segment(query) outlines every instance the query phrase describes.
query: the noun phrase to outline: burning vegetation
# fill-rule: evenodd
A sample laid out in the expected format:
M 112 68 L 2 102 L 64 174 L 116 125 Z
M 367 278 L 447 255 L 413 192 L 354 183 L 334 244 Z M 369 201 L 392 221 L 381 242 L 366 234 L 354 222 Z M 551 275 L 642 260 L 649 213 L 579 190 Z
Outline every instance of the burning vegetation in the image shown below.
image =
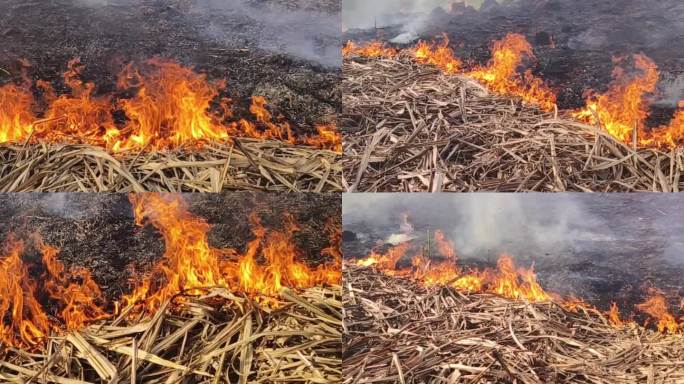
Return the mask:
M 249 111 L 251 118 L 235 116 L 232 100 L 226 96 L 226 81 L 211 79 L 172 60 L 154 58 L 139 64 L 128 64 L 117 74 L 116 91 L 102 94 L 95 83 L 80 80 L 84 67 L 77 59 L 71 60 L 62 78 L 67 92 L 57 92 L 49 81 L 32 81 L 25 74 L 21 83 L 11 83 L 0 86 L 0 141 L 3 163 L 15 166 L 0 168 L 0 184 L 3 191 L 40 190 L 132 190 L 137 191 L 167 189 L 220 191 L 225 188 L 243 189 L 249 185 L 262 189 L 308 190 L 314 179 L 320 188 L 335 189 L 335 181 L 327 179 L 341 149 L 341 136 L 334 124 L 322 123 L 315 127 L 316 134 L 298 134 L 302 129 L 293 126 L 280 114 L 273 114 L 263 96 L 252 96 Z M 326 166 L 328 171 L 319 176 L 319 166 Z M 63 167 L 66 173 L 54 171 Z
M 343 130 L 348 137 L 345 141 L 345 171 L 356 181 L 349 189 L 366 191 L 471 190 L 588 190 L 611 191 L 650 190 L 677 191 L 680 187 L 678 160 L 681 154 L 684 109 L 682 101 L 668 124 L 647 128 L 649 97 L 655 93 L 659 75 L 657 65 L 642 53 L 629 58 L 617 59 L 612 82 L 606 92 L 588 94 L 585 107 L 578 110 L 558 111 L 555 93 L 529 69 L 521 71 L 535 56 L 531 46 L 523 35 L 510 33 L 492 44 L 490 62 L 486 65 L 468 69 L 450 47 L 445 35 L 441 43 L 420 41 L 414 47 L 395 49 L 377 41 L 361 44 L 350 42 L 342 49 L 346 59 L 344 64 L 345 114 Z M 627 166 L 624 159 L 637 159 Z M 628 63 L 634 70 L 625 69 Z
M 341 258 L 339 222 L 329 221 L 325 226 L 331 242 L 320 254 L 326 261 L 314 267 L 306 263 L 293 237 L 301 228 L 292 215 L 284 214 L 282 230 L 266 229 L 255 212 L 250 216 L 253 236 L 245 251 L 210 247 L 207 236 L 210 226 L 205 220 L 190 213 L 178 195 L 141 194 L 130 196 L 137 226 L 151 225 L 164 237 L 165 253 L 142 279 L 134 279 L 134 288 L 117 301 L 109 302 L 87 269 L 79 267 L 66 268 L 59 259 L 59 249 L 43 242 L 36 233 L 26 242 L 12 236 L 7 239 L 0 262 L 0 269 L 7 278 L 0 281 L 0 377 L 10 381 L 41 377 L 54 383 L 79 378 L 92 382 L 132 379 L 192 380 L 211 383 L 255 380 L 278 381 L 286 377 L 301 382 L 335 381 L 339 371 L 339 343 Z M 24 257 L 33 251 L 41 254 L 41 263 L 33 263 Z M 227 361 L 234 358 L 241 359 L 240 367 L 233 367 Z M 72 366 L 77 360 L 79 368 L 74 371 Z M 315 359 L 313 367 L 307 359 Z
M 381 377 L 392 377 L 394 381 L 458 382 L 511 380 L 535 383 L 558 382 L 630 383 L 644 381 L 648 376 L 657 382 L 677 382 L 684 379 L 683 353 L 684 313 L 661 291 L 651 288 L 643 302 L 634 306 L 627 317 L 614 302 L 604 311 L 580 299 L 546 291 L 538 280 L 533 267 L 518 267 L 510 255 L 501 254 L 495 268 L 467 268 L 460 266 L 453 242 L 439 229 L 423 237 L 405 232 L 412 239 L 392 245 L 379 245 L 365 257 L 346 261 L 344 267 L 345 290 L 344 299 L 346 331 L 344 377 L 353 377 L 361 382 L 377 380 Z M 654 365 L 668 368 L 654 370 Z

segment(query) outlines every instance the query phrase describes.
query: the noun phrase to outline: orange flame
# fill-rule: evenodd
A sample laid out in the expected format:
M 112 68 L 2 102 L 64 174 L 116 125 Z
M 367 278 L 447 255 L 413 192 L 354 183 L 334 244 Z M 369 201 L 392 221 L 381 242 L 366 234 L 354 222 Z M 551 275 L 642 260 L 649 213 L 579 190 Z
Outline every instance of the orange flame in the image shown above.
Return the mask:
M 51 329 L 48 319 L 36 297 L 36 288 L 29 278 L 28 269 L 21 259 L 21 254 L 25 248 L 23 242 L 10 237 L 7 242 L 3 257 L 0 261 L 0 313 L 0 343 L 20 347 L 33 348 L 44 341 Z M 4 323 L 9 320 L 9 324 Z
M 322 284 L 339 284 L 341 276 L 339 264 L 322 264 L 314 268 L 301 262 L 301 253 L 295 246 L 293 234 L 300 230 L 292 215 L 285 215 L 283 222 L 286 229 L 267 231 L 255 213 L 250 216 L 254 238 L 248 243 L 246 251 L 243 255 L 232 249 L 217 249 L 209 245 L 207 235 L 211 227 L 204 219 L 191 214 L 182 199 L 177 195 L 147 193 L 131 195 L 130 199 L 134 206 L 135 217 L 137 225 L 152 224 L 163 236 L 166 244 L 163 259 L 154 266 L 152 271 L 133 292 L 122 300 L 124 306 L 143 303 L 145 311 L 151 313 L 169 298 L 182 292 L 192 295 L 199 294 L 212 287 L 223 287 L 244 292 L 254 296 L 261 295 L 272 296 L 277 295 L 282 287 L 304 288 Z M 258 263 L 259 256 L 264 259 L 265 265 Z
M 266 107 L 266 98 L 254 95 L 250 109 L 257 122 L 243 119 L 232 121 L 231 100 L 220 95 L 225 92 L 226 81 L 209 81 L 206 76 L 172 61 L 152 58 L 139 66 L 131 64 L 125 66 L 118 76 L 117 87 L 133 96 L 115 101 L 109 96 L 97 96 L 95 83 L 80 81 L 83 66 L 75 59 L 68 62 L 68 70 L 62 75 L 70 93 L 58 95 L 48 82 L 36 81 L 36 87 L 42 90 L 43 100 L 37 103 L 31 91 L 32 84 L 27 80 L 22 85 L 8 84 L 0 87 L 0 143 L 25 140 L 54 142 L 85 143 L 104 147 L 113 152 L 144 149 L 155 150 L 175 148 L 185 144 L 199 145 L 207 141 L 230 141 L 232 137 L 249 137 L 280 140 L 293 144 L 298 143 L 314 145 L 326 149 L 339 150 L 341 140 L 336 127 L 332 125 L 317 128 L 320 136 L 296 138 L 290 125 L 280 115 L 275 120 Z M 40 120 L 33 111 L 35 105 L 47 104 L 47 108 Z M 117 123 L 114 118 L 115 111 L 125 116 L 125 122 Z
M 497 267 L 493 269 L 463 271 L 456 263 L 455 251 L 450 252 L 440 251 L 449 260 L 434 263 L 424 252 L 410 258 L 411 267 L 398 270 L 397 265 L 408 253 L 412 249 L 419 248 L 409 241 L 390 248 L 382 254 L 374 250 L 365 258 L 355 260 L 356 266 L 371 267 L 391 276 L 406 276 L 427 287 L 436 286 L 450 286 L 460 291 L 472 293 L 492 293 L 506 298 L 531 302 L 544 302 L 555 301 L 570 311 L 587 310 L 599 313 L 598 309 L 578 298 L 572 297 L 564 298 L 557 294 L 545 291 L 538 281 L 533 267 L 525 268 L 517 267 L 510 255 L 502 254 L 497 261 Z M 657 326 L 660 332 L 668 332 L 673 333 L 684 330 L 684 324 L 678 325 L 674 317 L 668 312 L 665 297 L 658 293 L 653 295 L 647 302 L 636 306 L 640 310 L 646 312 L 658 321 Z M 617 305 L 612 303 L 610 309 L 605 313 L 608 323 L 617 328 L 624 328 L 627 323 L 621 319 Z M 436 242 L 445 241 L 442 231 L 435 231 Z M 684 309 L 684 298 L 681 303 Z
M 637 305 L 636 308 L 641 311 L 649 315 L 654 319 L 657 320 L 657 326 L 659 331 L 662 332 L 676 333 L 680 328 L 674 316 L 669 312 L 665 296 L 659 290 L 652 289 L 649 294 L 650 294 L 649 298 L 643 303 Z
M 647 106 L 644 100 L 643 96 L 654 91 L 659 77 L 659 73 L 656 64 L 649 58 L 641 53 L 633 56 L 635 68 L 640 72 L 636 75 L 628 76 L 625 70 L 617 65 L 613 72 L 613 79 L 606 93 L 589 97 L 585 108 L 572 114 L 592 124 L 599 124 L 612 136 L 624 142 L 631 143 L 634 129 L 641 133 L 645 133 L 643 123 L 647 116 Z
M 308 145 L 331 150 L 340 153 L 342 152 L 342 136 L 337 127 L 331 124 L 326 125 L 322 124 L 316 126 L 319 135 L 306 138 L 305 140 Z
M 342 53 L 344 57 L 354 55 L 369 57 L 392 57 L 397 55 L 399 52 L 395 49 L 390 47 L 386 47 L 384 43 L 377 41 L 373 41 L 358 45 L 351 41 L 349 41 L 342 47 Z
M 614 301 L 611 305 L 608 315 L 609 320 L 610 324 L 618 328 L 622 328 L 626 324 L 621 320 L 619 310 L 617 305 Z
M 538 105 L 546 110 L 553 110 L 556 102 L 556 96 L 544 83 L 541 79 L 535 77 L 528 69 L 521 77 L 517 71 L 522 62 L 523 56 L 534 58 L 532 47 L 523 35 L 511 33 L 493 43 L 492 58 L 487 67 L 476 69 L 467 73 L 467 75 L 478 79 L 487 85 L 493 92 L 521 97 L 525 101 Z
M 433 65 L 439 68 L 446 74 L 454 74 L 459 73 L 461 66 L 461 62 L 454 55 L 453 50 L 448 47 L 449 43 L 449 40 L 445 34 L 443 37 L 443 42 L 439 44 L 434 43 L 430 44 L 420 41 L 414 49 L 414 56 L 419 63 Z
M 44 244 L 39 240 L 40 245 L 43 256 L 43 263 L 46 269 L 45 284 L 44 288 L 52 299 L 56 300 L 63 307 L 60 313 L 60 317 L 64 321 L 67 330 L 76 330 L 81 329 L 87 324 L 97 320 L 109 317 L 98 303 L 103 303 L 105 300 L 98 284 L 93 280 L 89 271 L 82 267 L 72 267 L 68 272 L 62 263 L 57 259 L 58 249 Z
M 440 230 L 435 230 L 434 236 L 435 242 L 439 253 L 445 257 L 451 260 L 456 260 L 456 254 L 454 250 L 454 246 L 453 242 L 445 237 L 444 233 Z

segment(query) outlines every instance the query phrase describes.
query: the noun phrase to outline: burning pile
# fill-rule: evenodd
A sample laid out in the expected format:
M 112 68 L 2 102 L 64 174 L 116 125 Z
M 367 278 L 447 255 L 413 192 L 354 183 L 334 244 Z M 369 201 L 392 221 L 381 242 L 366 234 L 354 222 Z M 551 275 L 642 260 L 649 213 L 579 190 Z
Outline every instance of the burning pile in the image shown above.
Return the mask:
M 510 34 L 493 44 L 491 62 L 486 66 L 465 70 L 446 42 L 438 44 L 420 43 L 415 47 L 397 51 L 376 42 L 366 45 L 347 44 L 343 51 L 346 57 L 343 68 L 345 152 L 344 169 L 350 180 L 349 191 L 456 191 L 489 190 L 506 191 L 678 191 L 680 187 L 682 133 L 684 129 L 684 102 L 668 125 L 650 129 L 645 126 L 648 105 L 644 97 L 654 91 L 659 75 L 654 62 L 643 55 L 633 55 L 635 73 L 628 75 L 621 65 L 615 70 L 613 82 L 606 93 L 588 97 L 586 109 L 559 113 L 555 103 L 556 97 L 543 81 L 529 71 L 517 72 L 526 60 L 534 59 L 531 47 L 522 35 Z
M 58 259 L 58 249 L 44 244 L 34 235 L 33 246 L 42 253 L 42 267 L 25 263 L 22 256 L 26 248 L 24 242 L 10 238 L 0 263 L 0 269 L 7 278 L 0 282 L 0 379 L 13 382 L 34 379 L 62 383 L 109 382 L 116 380 L 155 382 L 190 380 L 203 383 L 292 380 L 298 382 L 323 382 L 340 380 L 339 342 L 341 325 L 339 223 L 330 222 L 327 228 L 332 242 L 321 254 L 332 262 L 313 267 L 303 263 L 291 236 L 299 229 L 293 218 L 287 214 L 284 230 L 266 230 L 255 213 L 251 218 L 254 236 L 244 253 L 231 249 L 217 249 L 208 245 L 207 234 L 210 228 L 206 221 L 190 214 L 179 197 L 171 195 L 144 194 L 131 196 L 138 225 L 152 224 L 163 236 L 166 244 L 164 256 L 129 294 L 116 303 L 108 303 L 86 269 L 78 268 L 66 269 Z M 29 271 L 37 268 L 45 270 L 40 285 Z M 44 306 L 56 311 L 47 313 Z
M 0 190 L 129 191 L 160 190 L 214 191 L 251 188 L 274 190 L 340 190 L 339 183 L 334 179 L 340 172 L 334 165 L 341 150 L 341 137 L 335 126 L 328 124 L 317 125 L 315 135 L 297 135 L 299 129 L 290 125 L 282 115 L 273 116 L 262 96 L 251 97 L 251 119 L 234 116 L 232 101 L 225 96 L 226 81 L 210 81 L 205 76 L 169 60 L 151 59 L 138 66 L 129 63 L 118 75 L 116 93 L 97 95 L 96 84 L 80 80 L 83 67 L 77 60 L 72 60 L 62 78 L 69 92 L 58 94 L 50 83 L 43 81 L 31 82 L 25 75 L 22 83 L 0 85 L 0 158 L 4 166 L 0 168 Z
M 504 253 L 498 259 L 496 269 L 475 269 L 465 270 L 459 266 L 452 242 L 446 238 L 442 231 L 436 230 L 434 234 L 434 246 L 436 255 L 432 254 L 429 237 L 427 247 L 420 247 L 415 240 L 406 241 L 390 247 L 384 253 L 374 250 L 365 258 L 355 260 L 353 265 L 363 267 L 370 267 L 387 275 L 409 278 L 426 287 L 447 286 L 467 294 L 478 293 L 489 293 L 513 300 L 537 303 L 552 301 L 569 311 L 588 310 L 598 313 L 602 313 L 597 309 L 577 298 L 564 298 L 558 294 L 545 291 L 537 280 L 533 267 L 527 268 L 516 266 L 512 257 Z M 635 309 L 650 316 L 649 324 L 654 324 L 658 331 L 671 334 L 684 333 L 684 316 L 678 321 L 668 308 L 667 300 L 663 293 L 656 289 L 651 289 L 649 297 L 644 303 L 637 305 Z M 613 305 L 604 315 L 609 319 L 609 324 L 621 329 L 627 325 L 636 326 L 632 321 L 627 322 L 622 320 L 617 305 Z
M 616 327 L 610 318 L 592 308 L 582 307 L 572 310 L 550 301 L 538 302 L 510 299 L 489 293 L 465 294 L 450 287 L 426 287 L 408 279 L 388 276 L 371 269 L 348 264 L 344 271 L 345 286 L 343 304 L 345 309 L 344 366 L 343 373 L 346 383 L 390 382 L 461 383 L 484 382 L 511 382 L 542 383 L 559 382 L 612 384 L 641 382 L 674 383 L 684 381 L 684 338 L 682 334 L 665 334 L 648 330 L 633 324 Z

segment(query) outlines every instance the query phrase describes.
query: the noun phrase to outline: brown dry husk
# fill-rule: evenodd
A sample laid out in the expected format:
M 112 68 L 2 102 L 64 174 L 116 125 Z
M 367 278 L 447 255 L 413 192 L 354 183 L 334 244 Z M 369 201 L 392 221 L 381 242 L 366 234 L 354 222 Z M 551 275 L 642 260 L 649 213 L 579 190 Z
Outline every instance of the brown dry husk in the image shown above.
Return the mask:
M 554 303 L 527 303 L 514 301 L 489 294 L 464 295 L 450 288 L 424 288 L 406 279 L 387 276 L 368 268 L 346 265 L 344 269 L 344 289 L 343 300 L 344 332 L 343 339 L 344 383 L 563 383 L 630 384 L 639 383 L 676 384 L 684 382 L 684 334 L 666 335 L 634 325 L 619 329 L 611 326 L 603 315 L 594 310 L 569 311 Z
M 71 384 L 98 383 L 196 383 L 208 384 L 229 383 L 337 383 L 341 381 L 341 286 L 327 288 L 318 286 L 299 293 L 283 288 L 278 309 L 271 309 L 246 298 L 238 297 L 224 289 L 214 289 L 204 297 L 184 297 L 183 302 L 167 303 L 151 318 L 133 319 L 124 311 L 120 317 L 50 340 L 44 352 L 34 353 L 11 349 L 0 354 L 0 381 L 4 383 L 48 383 Z
M 436 68 L 415 63 L 404 55 L 397 58 L 371 59 L 359 57 L 345 58 L 343 69 L 343 113 L 341 124 L 345 137 L 343 166 L 345 190 L 352 192 L 399 191 L 406 192 L 429 191 L 593 191 L 616 192 L 639 191 L 680 191 L 684 186 L 684 162 L 682 150 L 663 151 L 651 148 L 637 148 L 618 141 L 599 128 L 580 123 L 556 111 L 547 113 L 508 97 L 491 94 L 482 85 L 464 76 L 444 75 Z
M 120 153 L 113 155 L 100 147 L 81 144 L 0 144 L 0 192 L 141 192 L 145 191 L 192 192 L 218 192 L 230 190 L 245 190 L 291 192 L 338 192 L 342 190 L 340 156 L 337 152 L 305 146 L 294 146 L 282 142 L 253 139 L 235 139 L 233 143 L 209 143 L 200 148 L 183 148 L 171 151 L 147 151 Z

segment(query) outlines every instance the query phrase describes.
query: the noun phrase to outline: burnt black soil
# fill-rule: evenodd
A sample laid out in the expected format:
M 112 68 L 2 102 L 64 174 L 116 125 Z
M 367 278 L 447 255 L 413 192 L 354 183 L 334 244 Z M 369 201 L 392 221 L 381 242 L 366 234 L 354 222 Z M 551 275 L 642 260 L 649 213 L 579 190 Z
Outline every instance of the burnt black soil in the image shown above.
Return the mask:
M 425 40 L 432 40 L 446 32 L 451 46 L 467 66 L 486 63 L 490 58 L 490 47 L 493 40 L 500 39 L 508 33 L 522 33 L 533 46 L 537 60 L 525 64 L 537 75 L 545 79 L 558 96 L 558 104 L 561 109 L 574 109 L 584 105 L 584 93 L 588 90 L 602 92 L 607 89 L 613 69 L 613 57 L 623 57 L 642 52 L 654 60 L 662 74 L 661 78 L 672 79 L 684 75 L 684 41 L 681 37 L 684 33 L 684 3 L 677 0 L 522 0 L 501 6 L 490 0 L 479 12 L 472 8 L 456 7 L 450 12 L 437 9 L 431 13 L 426 29 L 418 36 Z M 379 30 L 350 30 L 344 35 L 345 40 L 365 41 L 379 36 L 388 40 L 402 32 L 402 26 L 390 26 Z M 676 99 L 665 104 L 653 106 L 648 124 L 652 126 L 669 121 L 675 109 Z
M 120 0 L 41 0 L 35 1 L 3 0 L 0 4 L 0 84 L 21 79 L 20 58 L 30 62 L 29 77 L 50 81 L 59 90 L 66 91 L 60 79 L 70 59 L 79 58 L 86 67 L 81 79 L 97 83 L 99 94 L 115 91 L 116 74 L 121 70 L 123 63 L 143 61 L 153 57 L 173 59 L 208 75 L 209 79 L 225 79 L 228 83 L 227 95 L 234 100 L 236 115 L 243 116 L 248 114 L 249 96 L 264 95 L 275 111 L 300 127 L 300 133 L 312 132 L 314 123 L 332 122 L 340 108 L 339 65 L 334 66 L 276 49 L 263 49 L 263 22 L 245 17 L 227 17 L 223 14 L 209 12 L 201 0 L 142 1 Z M 248 7 L 251 14 L 258 14 L 263 7 L 281 6 L 284 18 L 290 12 L 313 10 L 334 16 L 340 13 L 339 7 L 329 0 L 315 6 L 309 1 L 252 0 L 236 2 L 234 7 Z M 322 33 L 316 39 L 316 49 L 323 53 L 339 50 L 341 36 Z M 296 31 L 283 29 L 283 33 L 302 34 Z M 290 25 L 295 29 L 301 25 Z
M 141 277 L 164 252 L 164 242 L 160 233 L 150 225 L 139 227 L 135 225 L 132 208 L 127 196 L 123 194 L 50 194 L 27 193 L 23 194 L 0 194 L 0 242 L 4 242 L 10 232 L 20 238 L 26 239 L 33 233 L 39 233 L 47 244 L 60 248 L 59 259 L 69 266 L 86 266 L 109 297 L 116 298 L 129 288 L 129 280 Z M 207 220 L 212 226 L 209 236 L 210 245 L 217 248 L 230 247 L 243 252 L 246 245 L 253 237 L 248 219 L 249 214 L 256 211 L 267 229 L 283 230 L 282 215 L 286 212 L 293 214 L 302 229 L 295 234 L 295 242 L 305 260 L 312 266 L 328 260 L 321 257 L 321 250 L 330 245 L 328 235 L 324 228 L 327 218 L 340 216 L 340 199 L 335 196 L 302 193 L 286 195 L 244 192 L 222 194 L 188 194 L 182 195 L 188 204 L 190 212 Z M 30 249 L 22 256 L 29 264 L 40 264 L 40 253 Z

